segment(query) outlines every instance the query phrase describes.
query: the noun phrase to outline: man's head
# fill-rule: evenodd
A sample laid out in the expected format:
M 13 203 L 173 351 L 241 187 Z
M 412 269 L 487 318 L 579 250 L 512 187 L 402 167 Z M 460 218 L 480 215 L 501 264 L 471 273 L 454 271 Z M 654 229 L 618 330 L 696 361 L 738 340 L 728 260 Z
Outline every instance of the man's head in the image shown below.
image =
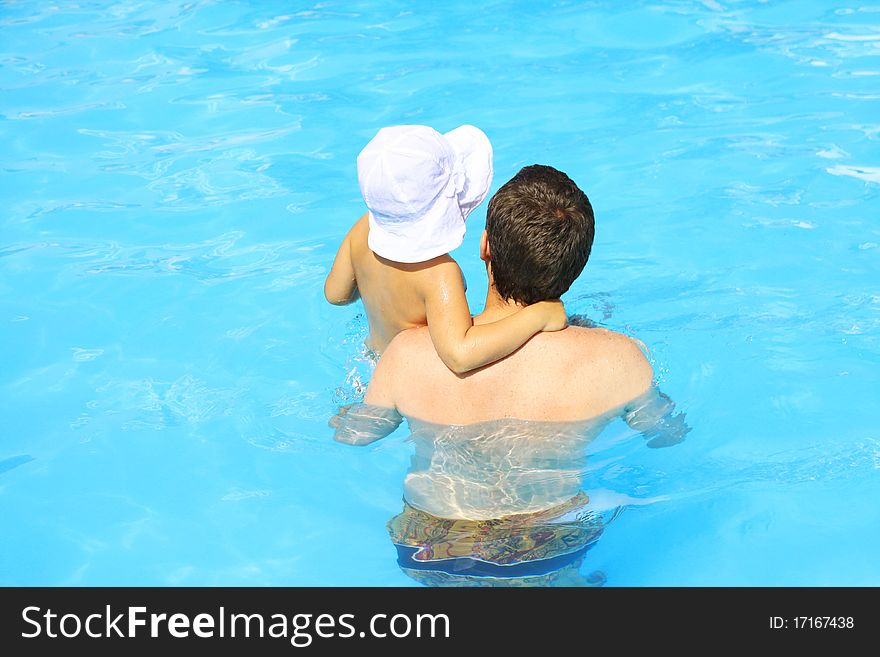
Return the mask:
M 560 297 L 580 274 L 588 260 L 594 236 L 594 214 L 588 198 L 567 175 L 549 166 L 533 165 L 525 167 L 495 193 L 488 206 L 486 228 L 488 243 L 488 260 L 491 266 L 492 278 L 497 291 L 504 300 L 527 304 Z

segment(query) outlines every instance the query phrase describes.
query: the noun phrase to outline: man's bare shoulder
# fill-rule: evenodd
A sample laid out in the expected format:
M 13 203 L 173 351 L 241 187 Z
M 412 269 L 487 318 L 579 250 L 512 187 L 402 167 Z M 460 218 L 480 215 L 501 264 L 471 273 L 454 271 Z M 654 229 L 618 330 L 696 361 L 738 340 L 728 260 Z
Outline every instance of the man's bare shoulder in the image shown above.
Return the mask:
M 621 381 L 625 388 L 639 392 L 648 388 L 653 380 L 653 369 L 646 355 L 647 348 L 639 341 L 623 334 L 608 329 L 576 326 L 569 326 L 562 332 L 568 341 L 566 348 L 572 356 L 578 358 L 582 362 L 591 364 L 590 371 L 594 372 L 600 367 L 606 375 Z
M 438 360 L 428 328 L 424 326 L 405 330 L 396 334 L 382 355 L 382 359 L 386 359 L 396 367 L 422 362 L 427 363 L 430 356 Z
M 585 345 L 589 344 L 594 345 L 599 344 L 616 349 L 628 349 L 633 346 L 640 351 L 645 346 L 639 347 L 641 342 L 622 333 L 600 327 L 592 326 L 569 325 L 565 332 L 569 334 L 572 338 Z
M 426 369 L 423 364 L 436 357 L 426 326 L 404 330 L 396 334 L 382 353 L 371 379 L 365 399 L 369 403 L 388 406 L 396 405 L 413 380 L 423 380 L 421 374 Z

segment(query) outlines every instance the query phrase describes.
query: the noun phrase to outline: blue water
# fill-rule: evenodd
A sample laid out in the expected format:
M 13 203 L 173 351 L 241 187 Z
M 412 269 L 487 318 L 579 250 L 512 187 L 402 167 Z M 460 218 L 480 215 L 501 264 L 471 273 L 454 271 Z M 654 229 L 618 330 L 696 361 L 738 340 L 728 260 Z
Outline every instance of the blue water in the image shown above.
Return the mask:
M 597 213 L 597 237 L 589 266 L 564 299 L 570 311 L 643 340 L 650 347 L 660 387 L 683 409 L 693 430 L 679 446 L 652 450 L 614 424 L 599 441 L 587 488 L 621 511 L 583 560 L 582 574 L 606 585 L 880 585 L 880 430 L 877 419 L 880 377 L 880 6 L 818 1 L 663 0 L 621 3 L 122 2 L 2 2 L 0 13 L 0 585 L 418 585 L 399 569 L 384 523 L 398 512 L 411 450 L 404 431 L 367 449 L 334 444 L 326 421 L 340 404 L 357 399 L 367 376 L 357 354 L 366 329 L 360 305 L 337 309 L 324 304 L 320 288 L 342 234 L 363 211 L 356 179 L 355 156 L 382 125 L 423 122 L 442 131 L 473 122 L 494 142 L 497 188 L 526 163 L 550 164 L 568 173 L 587 192 Z M 465 244 L 453 253 L 468 278 L 471 309 L 480 310 L 486 286 L 477 246 L 486 205 L 471 215 Z

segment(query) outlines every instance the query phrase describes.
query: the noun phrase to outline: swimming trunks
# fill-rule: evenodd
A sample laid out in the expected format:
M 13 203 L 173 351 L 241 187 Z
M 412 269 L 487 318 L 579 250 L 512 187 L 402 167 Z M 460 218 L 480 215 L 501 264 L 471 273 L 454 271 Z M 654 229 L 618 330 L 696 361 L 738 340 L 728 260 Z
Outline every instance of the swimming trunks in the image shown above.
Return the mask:
M 452 585 L 493 585 L 494 580 L 504 580 L 504 585 L 549 585 L 563 577 L 578 580 L 578 570 L 585 554 L 595 543 L 602 533 L 603 525 L 599 518 L 587 509 L 589 497 L 581 491 L 565 503 L 539 512 L 506 516 L 490 520 L 470 520 L 439 518 L 413 507 L 404 500 L 404 510 L 388 522 L 387 529 L 398 551 L 398 563 L 407 575 L 425 584 L 437 586 Z

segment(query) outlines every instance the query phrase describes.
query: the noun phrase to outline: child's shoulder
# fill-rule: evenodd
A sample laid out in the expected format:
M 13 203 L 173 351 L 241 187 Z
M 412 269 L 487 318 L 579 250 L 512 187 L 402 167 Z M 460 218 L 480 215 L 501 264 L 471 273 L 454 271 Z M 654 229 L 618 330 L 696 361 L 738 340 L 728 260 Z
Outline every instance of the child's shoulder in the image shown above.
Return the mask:
M 419 270 L 421 274 L 420 279 L 423 285 L 433 288 L 456 286 L 457 287 L 464 287 L 464 279 L 462 270 L 456 261 L 449 254 L 444 254 L 422 264 Z
M 427 268 L 434 268 L 437 273 L 444 274 L 448 273 L 457 274 L 461 271 L 461 269 L 457 262 L 448 254 L 444 254 L 426 262 L 425 264 Z
M 361 250 L 367 247 L 367 243 L 369 232 L 368 214 L 364 214 L 352 227 L 349 231 L 347 237 L 353 249 Z

